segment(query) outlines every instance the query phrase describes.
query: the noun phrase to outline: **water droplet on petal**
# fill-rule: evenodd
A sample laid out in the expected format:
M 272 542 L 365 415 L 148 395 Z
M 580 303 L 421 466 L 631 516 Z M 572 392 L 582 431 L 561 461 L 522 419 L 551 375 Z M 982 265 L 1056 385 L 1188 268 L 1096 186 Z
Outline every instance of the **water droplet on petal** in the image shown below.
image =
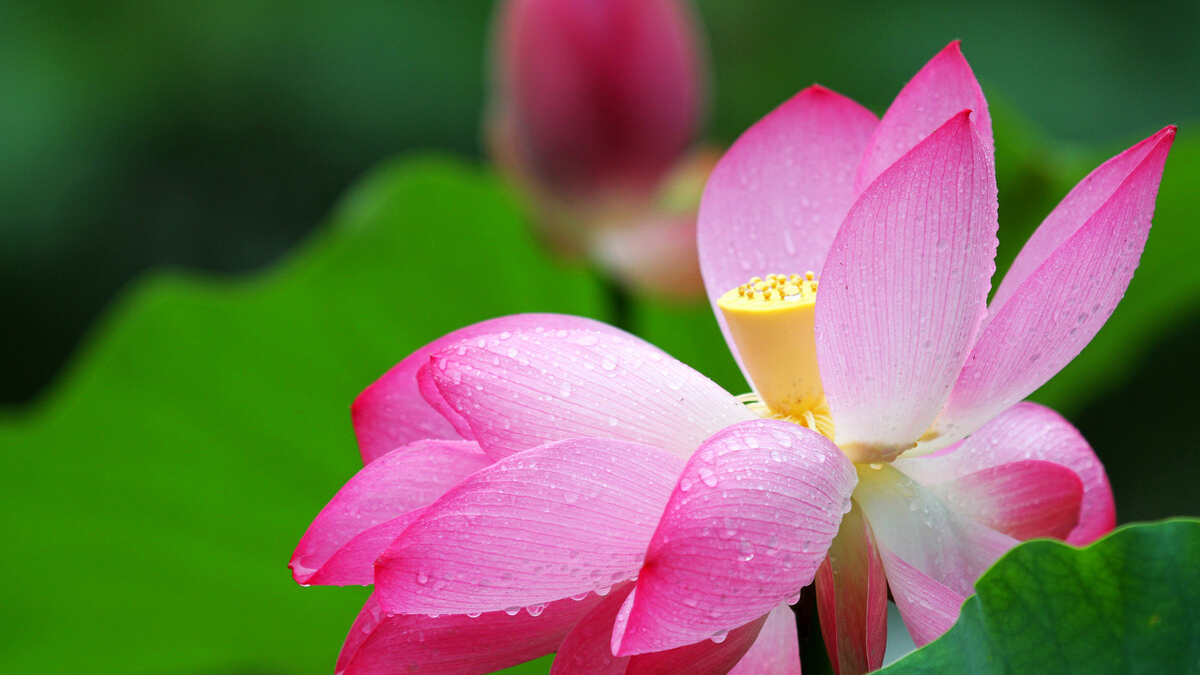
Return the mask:
M 739 542 L 737 550 L 738 550 L 738 558 L 742 561 L 747 562 L 753 559 L 755 555 L 753 545 L 747 540 L 744 539 Z

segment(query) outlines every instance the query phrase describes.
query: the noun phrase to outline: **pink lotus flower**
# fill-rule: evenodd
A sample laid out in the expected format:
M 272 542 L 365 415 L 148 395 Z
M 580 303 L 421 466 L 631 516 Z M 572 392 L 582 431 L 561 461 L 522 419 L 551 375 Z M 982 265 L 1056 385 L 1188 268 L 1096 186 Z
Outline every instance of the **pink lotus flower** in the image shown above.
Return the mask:
M 992 134 L 986 101 L 956 42 L 924 66 L 881 118 L 821 86 L 806 89 L 748 130 L 719 163 L 706 187 L 699 216 L 699 243 L 704 280 L 730 345 L 757 392 L 752 404 L 765 416 L 795 421 L 825 433 L 856 464 L 859 479 L 848 515 L 817 577 L 818 602 L 826 644 L 841 675 L 878 668 L 882 661 L 888 588 L 918 646 L 936 638 L 953 623 L 977 576 L 1018 540 L 1047 535 L 1085 544 L 1113 527 L 1115 510 L 1101 464 L 1077 432 L 1051 410 L 1019 403 L 1079 353 L 1110 315 L 1131 279 L 1149 231 L 1160 176 L 1176 130 L 1170 126 L 1100 166 L 1071 192 L 1031 237 L 988 304 L 997 228 Z
M 689 153 L 702 118 L 704 82 L 701 41 L 697 25 L 682 0 L 509 0 L 499 6 L 495 23 L 493 92 L 485 122 L 490 149 L 500 168 L 531 196 L 545 239 L 563 255 L 587 255 L 626 285 L 671 296 L 698 296 L 703 292 L 695 250 L 695 214 L 700 189 L 715 159 L 711 152 Z
M 376 584 L 339 657 L 338 672 L 484 673 L 555 651 L 554 673 L 799 673 L 795 627 L 786 607 L 814 577 L 827 644 L 842 674 L 876 668 L 882 657 L 885 605 L 889 587 L 915 640 L 923 644 L 948 628 L 979 572 L 1020 539 L 1053 535 L 1084 543 L 1113 527 L 1113 504 L 1103 468 L 1077 432 L 1049 409 L 1018 402 L 1077 353 L 1110 314 L 1131 276 L 1147 234 L 1157 186 L 1174 131 L 1168 128 L 1103 165 L 1074 189 L 1034 235 L 987 308 L 996 226 L 990 126 L 982 93 L 954 43 L 917 74 L 882 120 L 821 87 L 803 91 L 748 131 L 716 168 L 701 205 L 700 246 L 706 281 L 737 356 L 757 390 L 748 404 L 638 338 L 592 321 L 552 315 L 506 317 L 466 328 L 417 350 L 364 392 L 352 410 L 365 466 L 322 511 L 298 545 L 290 567 L 299 583 Z

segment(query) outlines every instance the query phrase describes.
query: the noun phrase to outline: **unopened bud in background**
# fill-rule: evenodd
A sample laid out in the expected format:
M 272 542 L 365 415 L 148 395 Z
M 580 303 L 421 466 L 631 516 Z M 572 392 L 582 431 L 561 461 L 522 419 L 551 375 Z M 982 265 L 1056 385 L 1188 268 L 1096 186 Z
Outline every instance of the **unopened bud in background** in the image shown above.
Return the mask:
M 498 166 L 527 193 L 535 205 L 542 235 L 557 252 L 566 255 L 587 255 L 620 282 L 635 289 L 679 297 L 701 293 L 693 232 L 698 194 L 712 162 L 706 155 L 690 152 L 703 115 L 705 81 L 701 42 L 691 8 L 676 0 L 507 0 L 498 6 L 493 37 L 493 91 L 485 124 L 489 146 Z M 692 202 L 679 203 L 680 181 L 697 183 Z M 645 266 L 682 264 L 693 268 L 653 271 Z M 664 247 L 669 255 L 655 257 L 651 249 Z M 689 251 L 681 254 L 673 243 L 682 241 Z M 674 280 L 665 286 L 653 280 L 660 278 Z M 696 167 L 707 167 L 698 179 Z

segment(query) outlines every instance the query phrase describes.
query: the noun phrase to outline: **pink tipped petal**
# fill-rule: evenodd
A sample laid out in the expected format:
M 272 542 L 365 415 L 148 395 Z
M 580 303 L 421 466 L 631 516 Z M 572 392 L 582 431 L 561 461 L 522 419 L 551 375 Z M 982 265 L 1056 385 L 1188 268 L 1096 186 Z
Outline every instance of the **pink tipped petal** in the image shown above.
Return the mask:
M 564 600 L 548 604 L 536 617 L 525 611 L 512 615 L 502 612 L 486 613 L 476 617 L 449 615 L 434 618 L 423 615 L 386 615 L 372 595 L 353 626 L 337 662 L 336 671 L 339 675 L 393 675 L 397 673 L 418 673 L 424 675 L 478 675 L 513 666 L 555 652 L 572 628 L 597 605 L 599 598 L 592 596 L 582 601 Z
M 706 437 L 727 425 L 757 417 L 712 381 L 640 339 L 612 329 L 608 331 L 568 330 L 512 333 L 460 345 L 434 357 L 433 376 L 442 395 L 466 421 L 486 453 L 497 458 L 552 441 L 576 437 L 612 438 L 650 444 L 687 458 Z
M 372 584 L 374 560 L 403 529 L 404 514 L 428 505 L 466 477 L 491 463 L 475 443 L 464 441 L 431 440 L 416 442 L 392 451 L 361 469 L 334 497 L 316 518 L 300 541 L 289 565 L 297 582 L 304 584 Z
M 835 424 L 838 444 L 847 449 L 855 460 L 872 461 L 910 448 L 935 418 L 959 371 L 985 312 L 996 244 L 996 186 L 991 164 L 964 111 L 949 121 L 885 171 L 857 200 L 836 238 L 822 272 L 816 307 L 816 344 L 821 376 Z
M 752 647 L 729 673 L 729 675 L 801 675 L 800 653 L 795 615 L 787 605 L 781 604 L 770 612 Z
M 1165 128 L 1102 164 L 1076 185 L 1032 235 L 1014 261 L 994 295 L 990 307 L 990 314 L 994 316 L 1025 280 L 1039 268 L 1049 256 L 1085 223 L 1120 188 L 1127 178 L 1161 142 L 1175 136 L 1174 126 Z
M 936 428 L 951 441 L 964 437 L 992 417 L 1027 396 L 1051 378 L 1087 345 L 1116 307 L 1131 280 L 1147 238 L 1162 170 L 1175 133 L 1169 128 L 1101 207 L 1056 249 L 1017 288 L 982 331 L 956 383 Z
M 854 198 L 853 174 L 878 119 L 869 111 L 849 99 L 816 85 L 797 94 L 746 131 L 721 159 L 706 185 L 698 217 L 698 240 L 701 268 L 709 297 L 714 303 L 722 294 L 758 274 L 819 272 L 835 235 Z
M 687 464 L 650 544 L 635 592 L 627 602 L 614 634 L 614 653 L 637 654 L 677 647 L 729 631 L 763 615 L 810 583 L 838 528 L 856 481 L 854 469 L 844 455 L 823 436 L 794 424 L 773 420 L 757 420 L 729 427 L 706 441 Z
M 902 90 L 887 111 L 875 130 L 857 173 L 856 190 L 861 191 L 903 155 L 961 110 L 972 110 L 971 119 L 980 137 L 983 150 L 990 163 L 994 155 L 992 128 L 985 97 L 969 65 L 963 56 L 958 41 L 953 41 L 927 63 Z
M 918 641 L 932 639 L 924 629 L 914 629 L 912 622 L 925 623 L 924 614 L 932 614 L 931 624 L 944 630 L 952 625 L 962 600 L 972 593 L 975 581 L 998 558 L 1018 542 L 1014 539 L 958 515 L 947 508 L 933 493 L 891 466 L 885 466 L 878 470 L 865 467 L 859 469 L 860 481 L 855 497 L 869 523 L 882 559 L 891 591 L 914 639 Z M 953 606 L 953 616 L 948 618 L 946 608 Z
M 301 568 L 293 567 L 293 572 L 298 582 L 304 585 L 371 585 L 374 578 L 374 564 L 380 554 L 424 512 L 424 508 L 419 508 L 373 526 L 356 535 L 338 549 L 318 568 L 305 578 L 296 571 Z
M 821 630 L 834 671 L 839 675 L 858 675 L 882 667 L 887 638 L 887 584 L 882 563 L 869 526 L 863 517 L 861 509 L 855 504 L 843 519 L 838 534 L 816 576 L 816 591 Z
M 497 25 L 498 99 L 494 113 L 509 121 L 522 173 L 532 174 L 539 183 L 556 192 L 584 198 L 606 191 L 643 193 L 650 190 L 691 142 L 701 114 L 703 75 L 696 26 L 685 5 L 677 0 L 614 0 L 603 2 L 563 2 L 556 0 L 514 0 L 505 4 Z
M 1054 411 L 1033 403 L 1026 402 L 1015 405 L 994 418 L 964 441 L 934 455 L 898 460 L 893 466 L 926 485 L 955 480 L 988 469 L 1021 460 L 1039 460 L 1053 462 L 1072 470 L 1082 482 L 1083 492 L 1077 525 L 1065 539 L 1074 545 L 1084 545 L 1111 531 L 1115 524 L 1115 511 L 1111 488 L 1102 465 L 1086 441 L 1076 429 Z
M 520 609 L 608 588 L 637 574 L 647 546 L 684 462 L 659 448 L 619 441 L 583 437 L 546 445 L 511 456 L 468 477 L 435 502 L 387 549 L 376 564 L 376 593 L 385 609 L 397 613 L 465 613 Z
M 1040 537 L 1063 539 L 1078 525 L 1080 508 L 1083 495 L 1083 483 L 1070 468 L 1050 462 L 1034 460 L 1024 460 L 987 468 L 949 482 L 928 486 L 929 490 L 955 512 L 997 531 L 1022 541 Z
M 570 316 L 547 314 L 524 314 L 498 318 L 474 324 L 445 335 L 412 353 L 364 390 L 353 403 L 351 410 L 355 432 L 365 464 L 402 445 L 425 439 L 457 439 L 461 437 L 446 420 L 426 403 L 417 388 L 416 372 L 426 364 L 430 356 L 459 341 L 482 335 L 540 327 L 549 328 L 587 327 L 603 326 L 597 322 Z

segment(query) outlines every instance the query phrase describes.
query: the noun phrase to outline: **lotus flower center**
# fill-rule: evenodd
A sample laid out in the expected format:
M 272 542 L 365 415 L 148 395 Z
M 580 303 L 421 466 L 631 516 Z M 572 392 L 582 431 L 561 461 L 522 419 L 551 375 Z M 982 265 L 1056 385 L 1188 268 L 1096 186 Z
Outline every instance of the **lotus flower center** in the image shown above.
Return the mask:
M 804 275 L 769 274 L 764 277 L 753 277 L 749 282 L 727 292 L 717 301 L 742 360 L 757 393 L 741 398 L 763 416 L 793 421 L 833 439 L 833 424 L 825 400 L 817 363 L 814 322 L 818 281 L 811 270 Z

